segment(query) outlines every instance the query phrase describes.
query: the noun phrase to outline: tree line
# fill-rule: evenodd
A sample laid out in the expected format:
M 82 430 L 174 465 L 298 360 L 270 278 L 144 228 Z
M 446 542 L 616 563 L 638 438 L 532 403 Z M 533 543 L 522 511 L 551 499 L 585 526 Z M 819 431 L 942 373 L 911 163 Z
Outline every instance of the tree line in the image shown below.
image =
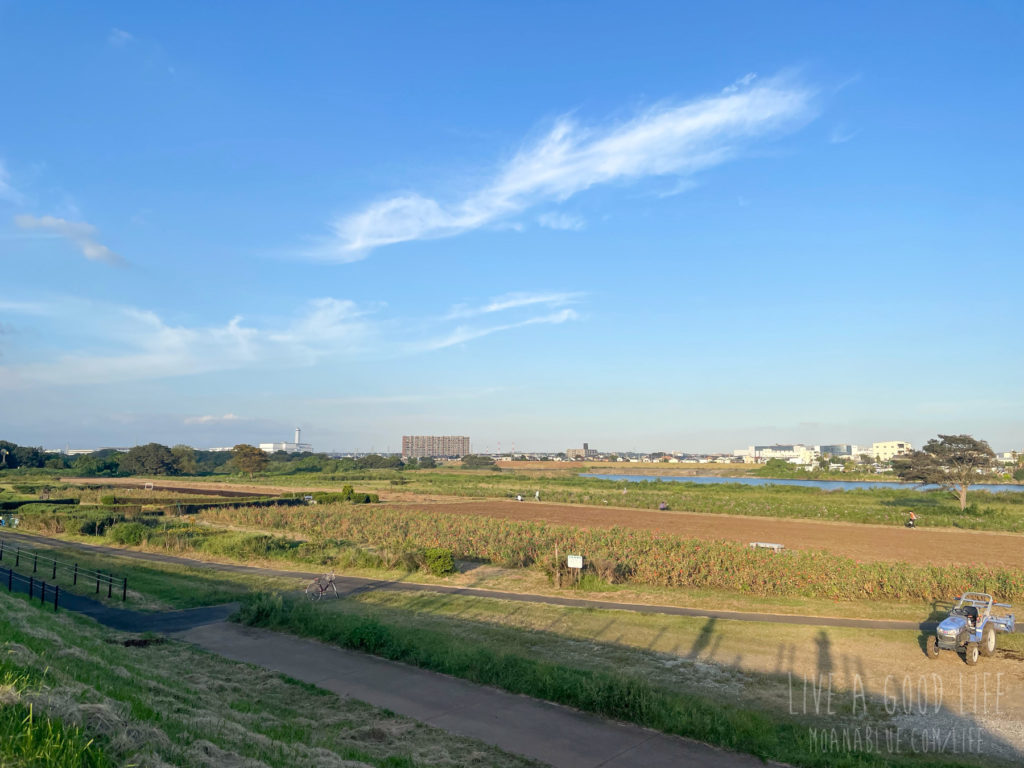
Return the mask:
M 0 440 L 0 471 L 18 469 L 43 469 L 66 470 L 81 476 L 104 477 L 143 475 L 204 475 L 240 472 L 252 475 L 257 472 L 284 474 L 336 472 L 372 469 L 431 469 L 438 465 L 433 458 L 403 460 L 394 456 L 371 455 L 336 459 L 323 454 L 277 452 L 268 454 L 257 447 L 247 444 L 236 445 L 231 451 L 198 450 L 186 445 L 167 446 L 156 442 L 133 447 L 126 452 L 110 449 L 103 449 L 87 454 L 72 456 Z

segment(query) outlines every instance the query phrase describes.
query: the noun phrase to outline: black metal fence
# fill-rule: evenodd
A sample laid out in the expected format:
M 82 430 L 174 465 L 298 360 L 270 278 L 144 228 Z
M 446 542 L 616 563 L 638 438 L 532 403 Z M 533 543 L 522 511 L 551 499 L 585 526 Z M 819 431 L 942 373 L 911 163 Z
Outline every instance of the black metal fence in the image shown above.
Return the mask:
M 60 597 L 60 586 L 56 584 L 49 584 L 45 581 L 37 581 L 35 577 L 31 575 L 27 576 L 17 573 L 12 568 L 0 569 L 0 579 L 6 580 L 8 591 L 26 591 L 30 600 L 35 599 L 37 595 L 41 604 L 45 605 L 49 596 L 55 612 L 58 610 Z
M 0 579 L 5 569 L 8 590 L 12 591 L 17 580 L 28 581 L 30 598 L 36 589 L 40 589 L 40 599 L 45 600 L 48 589 L 52 590 L 55 611 L 59 600 L 59 578 L 68 581 L 73 586 L 95 583 L 94 594 L 102 596 L 105 590 L 107 598 L 113 598 L 118 591 L 123 603 L 127 597 L 127 577 L 118 577 L 111 573 L 80 567 L 77 562 L 60 560 L 25 547 L 18 542 L 10 542 L 0 535 L 0 564 Z M 31 565 L 31 573 L 27 575 L 14 571 L 20 569 L 27 571 Z

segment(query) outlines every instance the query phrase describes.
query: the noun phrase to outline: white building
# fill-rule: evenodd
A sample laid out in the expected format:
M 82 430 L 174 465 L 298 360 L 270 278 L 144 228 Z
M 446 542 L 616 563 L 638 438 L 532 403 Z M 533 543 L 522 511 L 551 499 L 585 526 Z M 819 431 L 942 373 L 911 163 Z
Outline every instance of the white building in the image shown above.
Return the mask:
M 1000 452 L 996 454 L 997 461 L 1006 464 L 1015 464 L 1020 456 L 1024 455 L 1024 452 L 1012 451 L 1008 451 L 1004 452 Z
M 288 453 L 313 453 L 313 445 L 301 442 L 301 428 L 296 427 L 295 432 L 295 438 L 294 442 L 282 442 L 260 443 L 259 448 L 267 453 L 274 453 L 280 451 Z
M 750 446 L 744 451 L 737 451 L 733 453 L 746 458 L 750 457 L 756 461 L 762 463 L 772 459 L 781 459 L 796 464 L 805 465 L 812 464 L 818 456 L 817 446 L 809 446 L 801 444 L 775 444 L 773 445 L 758 445 Z
M 890 461 L 897 456 L 908 455 L 913 452 L 913 447 L 908 441 L 889 441 L 887 442 L 874 442 L 870 452 L 877 460 L 883 462 Z

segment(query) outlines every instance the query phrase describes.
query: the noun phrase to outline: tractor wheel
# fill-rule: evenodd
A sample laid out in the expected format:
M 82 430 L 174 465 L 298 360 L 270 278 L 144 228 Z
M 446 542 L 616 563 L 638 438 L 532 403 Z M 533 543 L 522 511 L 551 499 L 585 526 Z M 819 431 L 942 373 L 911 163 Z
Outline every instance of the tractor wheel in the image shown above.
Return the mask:
M 937 639 L 934 635 L 927 637 L 926 646 L 926 655 L 931 659 L 937 658 L 939 654 L 939 649 L 937 645 Z
M 972 666 L 977 664 L 980 655 L 979 644 L 972 642 L 966 646 L 964 657 L 967 665 Z
M 983 631 L 980 651 L 983 656 L 988 657 L 994 655 L 996 648 L 996 634 L 994 626 L 988 624 Z

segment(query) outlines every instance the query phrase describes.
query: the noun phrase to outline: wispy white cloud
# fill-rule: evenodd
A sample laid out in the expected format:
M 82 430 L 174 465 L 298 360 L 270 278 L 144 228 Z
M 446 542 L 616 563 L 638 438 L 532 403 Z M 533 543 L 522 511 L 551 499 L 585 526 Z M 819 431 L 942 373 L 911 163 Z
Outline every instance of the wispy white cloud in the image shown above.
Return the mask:
M 849 130 L 844 124 L 840 123 L 832 128 L 829 135 L 829 143 L 834 144 L 840 144 L 848 142 L 857 136 L 860 132 L 859 130 L 853 131 Z
M 125 265 L 124 259 L 96 239 L 96 228 L 86 222 L 68 220 L 51 216 L 36 217 L 22 213 L 14 218 L 15 225 L 26 230 L 41 230 L 65 238 L 73 243 L 87 259 L 113 265 Z
M 723 88 L 722 93 L 727 94 L 736 92 L 745 87 L 749 86 L 757 77 L 756 73 L 751 72 L 739 78 L 733 83 Z
M 112 28 L 109 33 L 107 39 L 109 44 L 116 47 L 122 46 L 134 40 L 136 38 L 132 34 L 124 30 L 117 28 Z
M 583 229 L 586 223 L 582 217 L 564 213 L 549 212 L 539 215 L 537 220 L 540 225 L 555 230 L 572 230 L 577 231 Z
M 11 185 L 10 176 L 3 161 L 0 159 L 0 200 L 5 200 L 12 203 L 20 203 L 23 199 L 21 194 Z
M 464 198 L 447 204 L 415 192 L 390 197 L 333 223 L 336 239 L 327 256 L 341 262 L 363 258 L 371 249 L 400 242 L 452 236 L 496 223 L 543 202 L 561 202 L 595 185 L 633 181 L 652 176 L 687 176 L 734 158 L 750 140 L 797 127 L 812 116 L 812 90 L 782 77 L 762 80 L 747 76 L 723 93 L 678 105 L 661 103 L 620 124 L 609 126 L 587 126 L 563 116 L 543 138 L 523 147 L 484 187 Z
M 231 413 L 219 416 L 215 415 L 207 415 L 190 417 L 184 418 L 184 424 L 191 425 L 222 424 L 240 420 L 240 417 Z
M 50 306 L 42 302 L 29 302 L 0 300 L 0 311 L 18 314 L 39 315 L 45 315 L 50 314 L 52 310 Z
M 546 315 L 532 317 L 516 322 L 500 325 L 477 327 L 461 326 L 443 336 L 420 343 L 412 345 L 409 351 L 433 351 L 464 343 L 497 333 L 538 324 L 561 324 L 577 318 L 577 313 L 571 309 L 565 309 Z
M 311 299 L 294 317 L 253 323 L 237 315 L 221 325 L 190 326 L 170 324 L 153 311 L 131 307 L 104 305 L 72 299 L 56 300 L 49 304 L 0 302 L 0 310 L 9 309 L 44 316 L 54 328 L 47 332 L 48 348 L 27 350 L 28 358 L 0 365 L 0 378 L 9 389 L 33 386 L 86 385 L 177 377 L 236 370 L 277 370 L 308 367 L 330 358 L 362 361 L 420 354 L 524 326 L 563 323 L 577 316 L 571 309 L 550 312 L 572 300 L 573 294 L 509 294 L 478 306 L 464 306 L 456 316 L 410 319 L 377 318 L 383 307 L 332 298 Z M 503 324 L 476 327 L 463 324 L 452 327 L 456 318 L 465 318 L 542 305 L 549 311 L 535 316 L 521 311 L 515 319 Z M 47 353 L 58 342 L 67 352 Z M 59 339 L 61 333 L 71 333 L 71 338 Z
M 579 300 L 583 294 L 572 292 L 556 292 L 542 293 L 512 292 L 492 299 L 485 304 L 476 306 L 463 304 L 457 305 L 451 309 L 446 318 L 451 319 L 466 318 L 509 310 L 540 305 L 545 305 L 549 307 L 558 307 L 573 303 Z

